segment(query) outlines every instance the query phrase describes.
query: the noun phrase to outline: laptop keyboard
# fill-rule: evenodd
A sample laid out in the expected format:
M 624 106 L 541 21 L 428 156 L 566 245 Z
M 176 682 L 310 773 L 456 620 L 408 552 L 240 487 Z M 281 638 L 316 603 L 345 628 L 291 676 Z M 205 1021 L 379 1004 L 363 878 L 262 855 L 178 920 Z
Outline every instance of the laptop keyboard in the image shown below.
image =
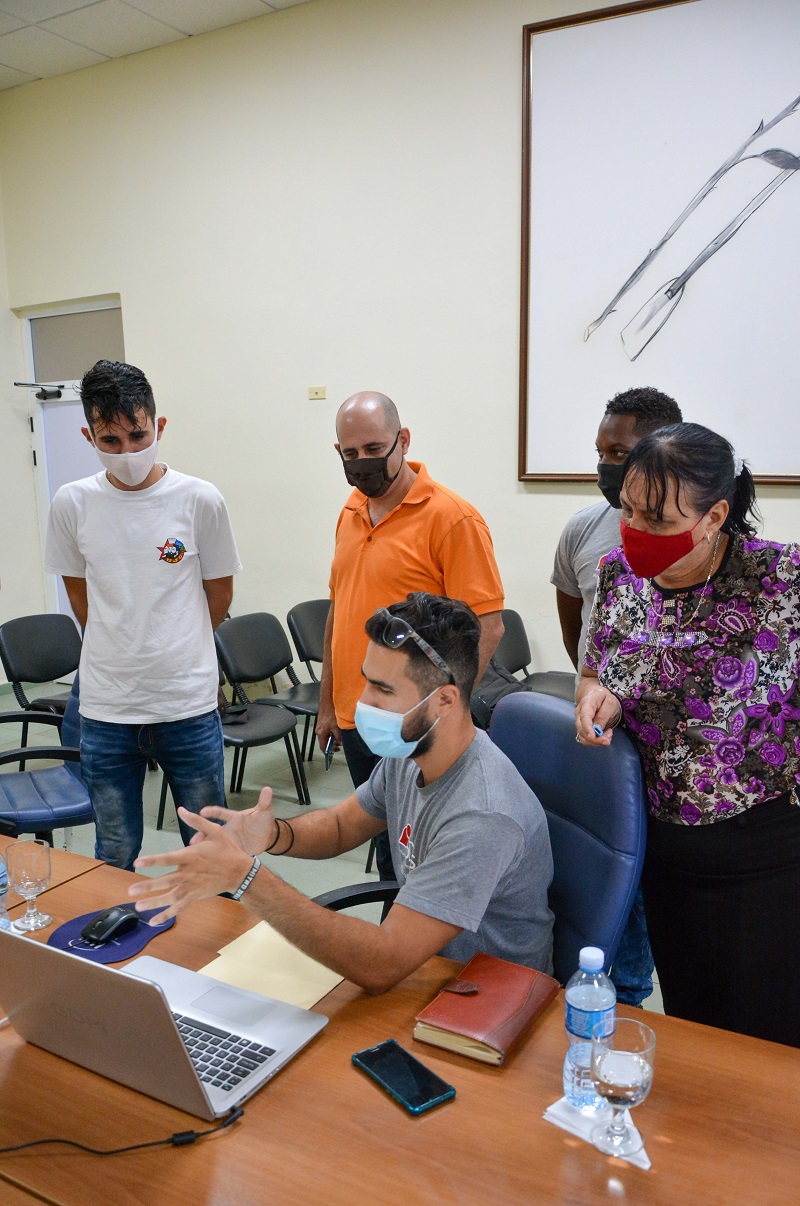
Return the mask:
M 234 1089 L 242 1080 L 260 1067 L 275 1053 L 274 1049 L 174 1012 L 172 1015 L 195 1068 L 202 1082 L 226 1091 Z

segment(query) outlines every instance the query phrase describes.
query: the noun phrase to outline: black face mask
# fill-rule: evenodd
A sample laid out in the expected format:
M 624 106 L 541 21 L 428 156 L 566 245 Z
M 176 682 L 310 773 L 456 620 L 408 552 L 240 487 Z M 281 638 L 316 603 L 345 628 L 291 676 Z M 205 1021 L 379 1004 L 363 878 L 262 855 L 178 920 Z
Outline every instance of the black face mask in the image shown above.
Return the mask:
M 609 464 L 599 463 L 597 467 L 598 479 L 597 485 L 609 504 L 616 509 L 621 509 L 620 490 L 624 480 L 626 468 L 626 464 Z
M 385 494 L 398 475 L 402 466 L 402 461 L 395 476 L 389 477 L 387 470 L 388 461 L 398 443 L 400 432 L 399 430 L 393 444 L 385 456 L 381 457 L 359 458 L 347 460 L 339 453 L 343 463 L 345 475 L 348 483 L 370 498 L 375 498 Z

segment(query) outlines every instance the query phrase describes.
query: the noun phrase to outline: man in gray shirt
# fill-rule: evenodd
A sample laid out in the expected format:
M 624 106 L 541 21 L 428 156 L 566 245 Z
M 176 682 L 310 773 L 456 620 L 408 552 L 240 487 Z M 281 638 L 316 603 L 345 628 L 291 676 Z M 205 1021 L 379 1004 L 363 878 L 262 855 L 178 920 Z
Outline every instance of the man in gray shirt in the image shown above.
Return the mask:
M 559 540 L 551 582 L 556 586 L 557 604 L 564 645 L 578 674 L 583 661 L 587 628 L 597 586 L 597 567 L 601 557 L 620 544 L 620 490 L 629 453 L 644 436 L 660 427 L 682 422 L 681 410 L 672 398 L 651 387 L 639 387 L 619 393 L 608 402 L 596 438 L 598 457 L 598 485 L 606 500 L 579 511 L 566 525 Z M 647 933 L 642 896 L 639 889 L 611 970 L 620 1003 L 637 1006 L 652 993 L 653 961 Z
M 578 674 L 582 665 L 587 627 L 593 604 L 597 580 L 597 568 L 600 558 L 620 544 L 620 506 L 619 493 L 624 476 L 624 466 L 630 452 L 643 437 L 660 427 L 682 422 L 681 410 L 672 398 L 651 387 L 638 387 L 617 394 L 608 402 L 595 440 L 598 457 L 598 485 L 606 500 L 579 511 L 566 524 L 558 543 L 551 582 L 555 585 L 558 611 L 564 645 Z
M 189 902 L 227 890 L 307 954 L 373 993 L 384 992 L 438 953 L 463 961 L 479 950 L 548 972 L 552 969 L 552 916 L 546 899 L 553 869 L 547 824 L 541 804 L 503 753 L 473 726 L 468 704 L 478 665 L 480 622 L 466 604 L 418 591 L 401 604 L 379 609 L 365 625 L 370 639 L 362 669 L 365 685 L 355 713 L 356 727 L 368 747 L 383 760 L 355 793 L 333 808 L 310 811 L 290 822 L 275 817 L 268 787 L 254 809 L 232 814 L 218 807 L 180 816 L 203 838 L 182 851 L 138 858 L 137 867 L 172 866 L 175 870 L 157 879 L 143 879 L 129 891 L 140 909 L 161 907 L 151 925 L 176 915 Z M 259 863 L 260 852 L 304 858 L 332 858 L 387 830 L 400 886 L 395 902 L 381 926 L 321 908 Z

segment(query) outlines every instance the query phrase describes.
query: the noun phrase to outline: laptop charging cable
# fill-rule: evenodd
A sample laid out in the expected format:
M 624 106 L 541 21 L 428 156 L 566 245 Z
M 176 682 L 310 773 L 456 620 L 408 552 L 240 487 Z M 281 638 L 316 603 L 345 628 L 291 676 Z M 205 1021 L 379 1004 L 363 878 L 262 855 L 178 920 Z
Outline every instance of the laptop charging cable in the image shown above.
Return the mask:
M 0 1155 L 18 1151 L 28 1148 L 48 1144 L 64 1144 L 88 1153 L 101 1156 L 112 1156 L 149 1148 L 165 1146 L 186 1146 L 229 1127 L 243 1116 L 244 1110 L 237 1106 L 218 1125 L 203 1131 L 189 1131 L 174 1133 L 168 1138 L 111 1149 L 97 1149 L 69 1139 L 57 1138 L 41 1139 L 7 1147 L 0 1148 Z

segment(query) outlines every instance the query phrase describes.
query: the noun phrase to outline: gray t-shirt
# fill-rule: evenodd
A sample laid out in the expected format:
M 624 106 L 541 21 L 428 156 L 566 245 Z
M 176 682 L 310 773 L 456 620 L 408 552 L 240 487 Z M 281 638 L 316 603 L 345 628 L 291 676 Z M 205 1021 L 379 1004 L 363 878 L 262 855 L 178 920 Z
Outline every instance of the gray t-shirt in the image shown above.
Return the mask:
M 429 785 L 421 787 L 419 767 L 412 759 L 383 759 L 356 793 L 360 805 L 370 816 L 385 818 L 400 888 L 397 903 L 463 929 L 439 954 L 465 963 L 478 950 L 551 973 L 553 916 L 546 900 L 553 869 L 547 821 L 541 804 L 506 756 L 484 732 L 478 732 L 468 748 L 446 773 Z
M 578 667 L 583 664 L 588 623 L 592 610 L 597 582 L 597 566 L 602 556 L 620 545 L 620 512 L 604 501 L 590 506 L 576 513 L 565 525 L 557 547 L 551 583 L 565 594 L 582 598 L 581 627 Z

